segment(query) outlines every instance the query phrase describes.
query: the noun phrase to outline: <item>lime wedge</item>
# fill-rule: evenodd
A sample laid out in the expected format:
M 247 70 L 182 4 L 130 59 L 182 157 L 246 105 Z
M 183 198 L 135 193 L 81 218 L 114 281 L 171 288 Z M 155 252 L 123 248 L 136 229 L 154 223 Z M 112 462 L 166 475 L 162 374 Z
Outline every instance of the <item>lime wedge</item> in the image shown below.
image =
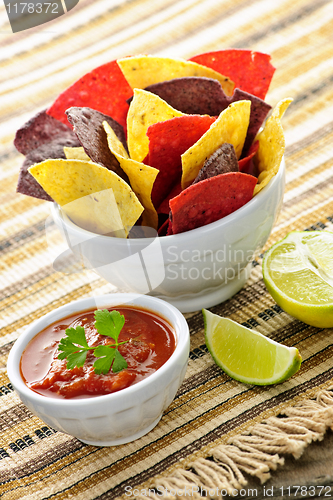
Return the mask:
M 297 348 L 283 345 L 276 342 L 253 330 L 247 328 L 229 319 L 221 317 L 203 309 L 203 314 L 205 326 L 205 339 L 207 347 L 217 365 L 223 369 L 230 377 L 244 383 L 258 385 L 267 385 L 276 384 L 285 381 L 297 372 L 300 367 L 302 359 Z
M 290 232 L 285 238 L 274 245 L 265 253 L 263 261 L 263 276 L 265 284 L 269 292 L 280 307 L 292 316 L 310 325 L 322 328 L 333 328 L 333 233 L 321 231 Z

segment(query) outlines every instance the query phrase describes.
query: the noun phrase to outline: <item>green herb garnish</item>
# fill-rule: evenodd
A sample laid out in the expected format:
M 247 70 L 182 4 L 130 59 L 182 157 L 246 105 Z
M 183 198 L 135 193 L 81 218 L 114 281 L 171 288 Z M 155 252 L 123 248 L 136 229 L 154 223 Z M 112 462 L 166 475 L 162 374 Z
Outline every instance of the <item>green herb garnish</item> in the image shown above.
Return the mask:
M 94 370 L 96 374 L 107 374 L 112 366 L 112 373 L 119 372 L 127 367 L 127 362 L 118 350 L 118 346 L 128 342 L 129 340 L 122 342 L 118 342 L 119 335 L 125 322 L 125 317 L 115 310 L 110 311 L 106 310 L 97 310 L 94 312 L 95 322 L 95 327 L 100 335 L 112 337 L 114 344 L 107 345 L 99 345 L 95 347 L 90 347 L 87 342 L 84 327 L 80 326 L 73 328 L 67 328 L 65 332 L 66 336 L 59 341 L 58 350 L 63 352 L 58 355 L 58 359 L 67 359 L 66 369 L 72 369 L 83 366 L 86 360 L 87 353 L 90 349 L 94 351 L 94 355 L 97 359 L 94 363 Z

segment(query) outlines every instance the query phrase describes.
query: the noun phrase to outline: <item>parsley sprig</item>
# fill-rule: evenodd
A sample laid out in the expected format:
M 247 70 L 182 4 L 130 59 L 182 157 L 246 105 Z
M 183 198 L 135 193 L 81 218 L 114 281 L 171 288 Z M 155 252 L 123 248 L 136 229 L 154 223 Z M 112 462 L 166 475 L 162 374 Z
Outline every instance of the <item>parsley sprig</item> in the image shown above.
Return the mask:
M 58 346 L 59 353 L 58 359 L 67 359 L 66 369 L 73 369 L 76 367 L 82 367 L 86 360 L 88 350 L 94 350 L 94 355 L 97 359 L 94 363 L 94 370 L 96 374 L 107 374 L 112 366 L 112 373 L 119 372 L 127 367 L 127 362 L 118 350 L 118 346 L 129 341 L 118 342 L 119 335 L 125 323 L 125 317 L 115 310 L 110 311 L 106 310 L 97 310 L 94 312 L 95 322 L 95 327 L 100 335 L 108 336 L 112 338 L 115 343 L 107 345 L 99 345 L 95 347 L 89 346 L 87 342 L 84 327 L 80 326 L 73 327 L 65 329 L 66 337 L 61 339 Z

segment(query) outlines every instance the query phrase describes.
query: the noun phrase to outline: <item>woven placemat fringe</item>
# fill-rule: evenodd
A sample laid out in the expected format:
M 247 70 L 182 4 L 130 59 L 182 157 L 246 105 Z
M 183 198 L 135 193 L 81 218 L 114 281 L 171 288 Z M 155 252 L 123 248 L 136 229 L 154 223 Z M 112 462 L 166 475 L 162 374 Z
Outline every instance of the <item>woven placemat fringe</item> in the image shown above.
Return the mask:
M 271 472 L 284 463 L 283 455 L 291 455 L 297 459 L 301 456 L 307 446 L 314 441 L 321 441 L 328 427 L 333 429 L 333 386 L 319 392 L 315 399 L 306 399 L 296 404 L 283 410 L 283 414 L 269 418 L 255 425 L 246 432 L 231 438 L 228 444 L 218 445 L 211 450 L 208 457 L 195 459 L 187 468 L 176 468 L 170 476 L 155 478 L 154 483 L 149 485 L 149 491 L 137 496 L 137 500 L 144 500 L 148 496 L 157 500 L 163 490 L 163 498 L 180 498 L 188 496 L 194 499 L 199 499 L 207 495 L 212 498 L 220 498 L 224 495 L 231 494 L 247 485 L 246 474 L 256 477 L 263 483 L 271 477 Z

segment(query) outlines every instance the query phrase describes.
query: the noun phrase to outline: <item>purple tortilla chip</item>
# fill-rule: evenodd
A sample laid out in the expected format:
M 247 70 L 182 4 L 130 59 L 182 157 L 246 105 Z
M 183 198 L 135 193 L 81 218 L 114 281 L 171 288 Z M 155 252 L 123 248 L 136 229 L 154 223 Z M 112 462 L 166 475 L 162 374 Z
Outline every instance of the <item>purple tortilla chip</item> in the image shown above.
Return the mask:
M 127 150 L 125 134 L 123 127 L 111 117 L 91 108 L 85 107 L 72 107 L 66 110 L 68 121 L 72 124 L 73 129 L 85 151 L 92 161 L 99 164 L 116 173 L 128 183 L 128 178 L 124 171 L 122 170 L 118 161 L 109 149 L 106 132 L 103 127 L 103 121 L 107 121 L 114 131 L 116 135 Z
M 234 148 L 232 144 L 224 143 L 206 160 L 198 175 L 192 184 L 197 183 L 205 179 L 221 174 L 231 172 L 238 172 L 239 170 L 238 162 Z
M 39 163 L 47 159 L 52 158 L 56 159 L 60 158 L 65 159 L 64 149 L 63 151 L 64 146 L 69 147 L 77 147 L 81 145 L 74 133 L 74 137 L 70 139 L 57 138 L 47 143 L 43 144 L 39 147 L 30 151 L 27 155 L 21 167 L 18 180 L 17 189 L 19 193 L 49 201 L 53 201 L 52 199 L 45 191 L 42 187 L 29 172 L 28 168 L 35 163 Z
M 229 103 L 220 83 L 216 80 L 203 77 L 183 77 L 157 83 L 149 86 L 144 89 L 155 94 L 165 101 L 174 108 L 186 114 L 194 114 L 216 116 L 227 107 Z
M 45 144 L 58 138 L 63 138 L 63 140 L 72 139 L 76 138 L 76 137 L 72 130 L 58 120 L 46 114 L 45 110 L 38 113 L 21 127 L 21 128 L 17 130 L 14 142 L 16 149 L 21 153 L 25 155 Z
M 236 88 L 233 94 L 230 98 L 230 103 L 241 100 L 251 100 L 251 105 L 250 120 L 246 138 L 244 144 L 241 156 L 241 158 L 246 157 L 251 146 L 258 132 L 268 113 L 271 109 L 271 106 L 261 99 L 240 89 Z

